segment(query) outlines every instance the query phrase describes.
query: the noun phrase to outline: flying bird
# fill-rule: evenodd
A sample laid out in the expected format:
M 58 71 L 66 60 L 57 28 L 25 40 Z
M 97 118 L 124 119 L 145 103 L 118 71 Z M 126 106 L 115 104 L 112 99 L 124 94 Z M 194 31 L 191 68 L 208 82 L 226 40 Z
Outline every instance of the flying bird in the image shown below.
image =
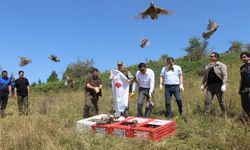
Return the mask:
M 66 77 L 65 80 L 64 85 L 67 86 L 69 85 L 72 89 L 75 83 L 75 81 L 67 75 L 64 76 Z
M 148 45 L 150 44 L 148 39 L 144 38 L 141 40 L 141 42 L 140 47 L 143 48 Z
M 143 19 L 147 18 L 149 15 L 151 19 L 154 20 L 158 19 L 158 16 L 161 15 L 167 15 L 172 14 L 172 12 L 166 9 L 160 8 L 156 6 L 153 2 L 151 2 L 149 8 L 146 9 L 146 10 L 139 14 L 139 17 Z
M 20 60 L 19 66 L 23 67 L 24 66 L 32 62 L 32 60 L 27 58 L 23 56 L 20 56 L 18 57 Z
M 209 21 L 207 28 L 208 31 L 207 32 L 203 32 L 202 35 L 205 40 L 209 39 L 212 34 L 218 29 L 219 25 L 217 23 L 210 20 Z
M 59 58 L 58 57 L 54 55 L 50 55 L 49 58 L 50 59 L 55 62 L 60 62 Z

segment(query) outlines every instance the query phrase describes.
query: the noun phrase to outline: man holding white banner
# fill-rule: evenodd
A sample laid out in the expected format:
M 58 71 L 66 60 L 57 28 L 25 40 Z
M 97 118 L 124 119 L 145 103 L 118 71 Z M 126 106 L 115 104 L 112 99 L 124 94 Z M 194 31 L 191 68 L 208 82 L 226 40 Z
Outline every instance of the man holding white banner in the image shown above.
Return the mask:
M 131 84 L 134 78 L 134 76 L 131 74 L 131 72 L 124 67 L 124 65 L 122 61 L 119 61 L 117 62 L 117 70 L 114 71 L 115 70 L 111 71 L 111 76 L 110 76 L 110 79 L 112 79 L 113 81 L 112 81 L 112 91 L 113 91 L 113 97 L 114 97 L 114 105 L 111 111 L 112 113 L 116 113 L 116 115 L 123 115 L 124 117 L 127 117 L 128 116 L 129 106 L 128 102 L 126 102 L 127 100 L 125 100 L 125 102 L 124 103 L 126 103 L 126 107 L 125 110 L 122 109 L 118 111 L 118 108 L 119 106 L 117 104 L 117 100 L 120 99 L 121 97 L 124 96 L 124 98 L 121 99 L 129 99 L 127 98 L 127 91 L 126 92 L 122 92 L 124 95 L 120 95 L 120 98 L 117 98 L 117 93 L 120 93 L 119 91 L 117 91 L 119 89 L 120 90 L 118 87 L 119 87 L 119 84 L 117 84 L 117 81 L 122 79 L 122 81 L 119 82 L 123 82 L 124 81 L 124 82 L 130 82 L 128 83 L 129 85 L 128 85 L 129 86 L 129 94 L 131 92 L 131 89 L 132 89 Z M 120 73 L 123 74 L 123 76 L 121 76 L 121 79 L 120 79 L 120 75 L 117 74 L 120 74 Z M 121 85 L 126 85 L 127 86 L 127 83 L 125 83 Z M 114 77 L 116 75 L 116 80 L 114 80 L 115 78 Z M 127 90 L 127 87 L 122 87 L 125 88 Z M 114 85 L 117 84 L 116 86 Z M 124 76 L 126 77 L 124 78 Z M 118 85 L 118 87 L 116 87 Z
M 129 92 L 130 81 L 123 73 L 118 70 L 113 70 L 111 71 L 112 85 L 112 89 L 114 101 L 114 105 L 115 115 L 119 115 L 117 116 L 124 115 L 125 117 L 129 114 L 125 114 L 125 112 L 128 108 L 128 104 Z

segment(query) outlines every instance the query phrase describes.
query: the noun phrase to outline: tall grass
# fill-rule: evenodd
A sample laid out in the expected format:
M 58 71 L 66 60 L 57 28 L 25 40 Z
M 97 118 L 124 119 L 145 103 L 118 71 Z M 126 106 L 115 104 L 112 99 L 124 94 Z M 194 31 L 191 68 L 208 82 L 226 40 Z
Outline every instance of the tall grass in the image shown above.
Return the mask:
M 173 135 L 159 142 L 153 142 L 145 140 L 133 139 L 123 139 L 115 137 L 89 133 L 89 132 L 78 133 L 75 128 L 77 120 L 82 119 L 83 99 L 84 95 L 83 92 L 71 92 L 67 93 L 63 92 L 42 94 L 37 94 L 33 93 L 30 98 L 30 112 L 28 116 L 18 116 L 17 103 L 15 99 L 11 98 L 7 108 L 7 116 L 0 120 L 0 149 L 47 149 L 51 150 L 56 149 L 121 149 L 181 149 L 233 149 L 244 150 L 250 149 L 249 142 L 250 144 L 250 124 L 246 122 L 242 122 L 240 118 L 244 114 L 240 105 L 240 99 L 237 93 L 238 89 L 239 73 L 238 69 L 240 65 L 239 61 L 230 62 L 225 60 L 228 66 L 229 76 L 228 89 L 224 96 L 228 114 L 226 117 L 220 117 L 220 108 L 215 97 L 212 107 L 212 115 L 206 119 L 202 114 L 205 93 L 200 90 L 200 77 L 196 76 L 185 76 L 185 90 L 182 94 L 183 100 L 183 105 L 185 113 L 184 117 L 179 116 L 175 101 L 172 98 L 172 107 L 174 114 L 174 119 L 177 123 L 177 132 Z M 165 119 L 164 112 L 165 110 L 164 93 L 159 91 L 156 86 L 155 96 L 157 104 L 152 113 L 152 117 Z M 112 96 L 110 87 L 103 90 L 103 97 L 99 100 L 100 113 L 108 113 L 112 106 Z M 137 98 L 130 100 L 130 114 L 135 116 L 137 108 Z

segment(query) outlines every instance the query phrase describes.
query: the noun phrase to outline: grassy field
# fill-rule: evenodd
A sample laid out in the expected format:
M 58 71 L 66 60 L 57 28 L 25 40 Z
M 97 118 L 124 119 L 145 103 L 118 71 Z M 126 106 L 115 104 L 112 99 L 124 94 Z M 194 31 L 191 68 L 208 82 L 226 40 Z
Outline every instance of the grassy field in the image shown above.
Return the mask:
M 220 117 L 220 111 L 217 99 L 213 100 L 212 113 L 211 117 L 206 118 L 202 115 L 205 93 L 200 90 L 200 82 L 201 78 L 197 76 L 186 77 L 184 86 L 186 90 L 182 93 L 183 99 L 183 103 L 185 114 L 185 118 L 179 117 L 175 101 L 171 101 L 174 113 L 174 119 L 177 123 L 177 132 L 173 135 L 159 142 L 153 142 L 145 140 L 133 139 L 123 139 L 110 136 L 91 134 L 93 133 L 78 133 L 76 130 L 76 121 L 82 119 L 83 97 L 83 92 L 75 92 L 65 93 L 65 92 L 42 94 L 33 94 L 30 98 L 30 112 L 28 116 L 19 116 L 17 110 L 17 103 L 15 99 L 11 98 L 7 108 L 7 116 L 0 120 L 0 149 L 47 149 L 51 150 L 56 149 L 109 149 L 122 150 L 129 149 L 133 150 L 140 149 L 176 149 L 180 150 L 193 149 L 233 149 L 244 150 L 250 149 L 250 124 L 246 122 L 242 122 L 241 117 L 244 114 L 240 105 L 240 98 L 238 94 L 239 73 L 238 69 L 240 62 L 227 62 L 229 73 L 228 91 L 225 94 L 225 101 L 228 113 L 226 117 Z M 112 97 L 110 88 L 105 88 L 103 92 L 103 97 L 99 100 L 100 113 L 108 113 L 112 105 Z M 156 87 L 156 98 L 157 105 L 153 111 L 152 117 L 165 119 L 163 112 L 165 111 L 163 93 L 158 92 L 158 87 Z M 130 111 L 131 115 L 136 115 L 137 100 L 130 100 Z

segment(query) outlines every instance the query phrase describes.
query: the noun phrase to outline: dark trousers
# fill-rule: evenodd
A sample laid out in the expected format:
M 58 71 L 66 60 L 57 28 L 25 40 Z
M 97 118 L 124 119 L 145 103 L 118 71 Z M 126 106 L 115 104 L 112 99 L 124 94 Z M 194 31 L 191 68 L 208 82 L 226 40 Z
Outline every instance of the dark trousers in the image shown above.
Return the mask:
M 149 98 L 150 100 L 149 93 L 149 88 L 144 88 L 140 87 L 139 90 L 139 97 L 138 101 L 137 116 L 140 117 L 150 117 L 151 111 L 151 109 L 149 103 Z M 143 114 L 143 105 L 145 98 L 146 100 L 146 105 L 145 114 Z M 152 95 L 153 97 L 153 94 Z
M 241 104 L 243 109 L 247 114 L 250 118 L 250 88 L 244 88 L 241 92 L 240 96 L 241 94 Z
M 4 95 L 0 95 L 0 115 L 4 115 L 4 111 L 6 108 L 8 101 L 8 95 L 2 94 Z
M 28 101 L 28 96 L 18 96 L 17 99 L 18 106 L 19 114 L 23 114 L 27 115 L 28 113 L 28 104 L 29 106 Z
M 180 92 L 180 88 L 179 85 L 165 85 L 165 99 L 166 115 L 168 117 L 173 117 L 173 114 L 171 108 L 171 99 L 172 95 L 174 95 L 176 99 L 176 101 L 178 108 L 180 114 L 182 114 L 183 110 L 182 105 L 182 101 Z
M 94 115 L 98 115 L 99 113 L 99 109 L 98 105 L 99 95 L 92 95 L 86 92 L 85 95 L 85 102 L 83 117 L 86 118 L 87 118 Z
M 216 83 L 214 84 L 208 84 L 206 93 L 205 104 L 205 114 L 209 114 L 210 113 L 210 109 L 214 95 L 216 95 L 218 101 L 221 109 L 222 113 L 225 113 L 225 106 L 223 98 L 223 91 L 222 93 L 221 88 L 222 84 L 220 83 Z

